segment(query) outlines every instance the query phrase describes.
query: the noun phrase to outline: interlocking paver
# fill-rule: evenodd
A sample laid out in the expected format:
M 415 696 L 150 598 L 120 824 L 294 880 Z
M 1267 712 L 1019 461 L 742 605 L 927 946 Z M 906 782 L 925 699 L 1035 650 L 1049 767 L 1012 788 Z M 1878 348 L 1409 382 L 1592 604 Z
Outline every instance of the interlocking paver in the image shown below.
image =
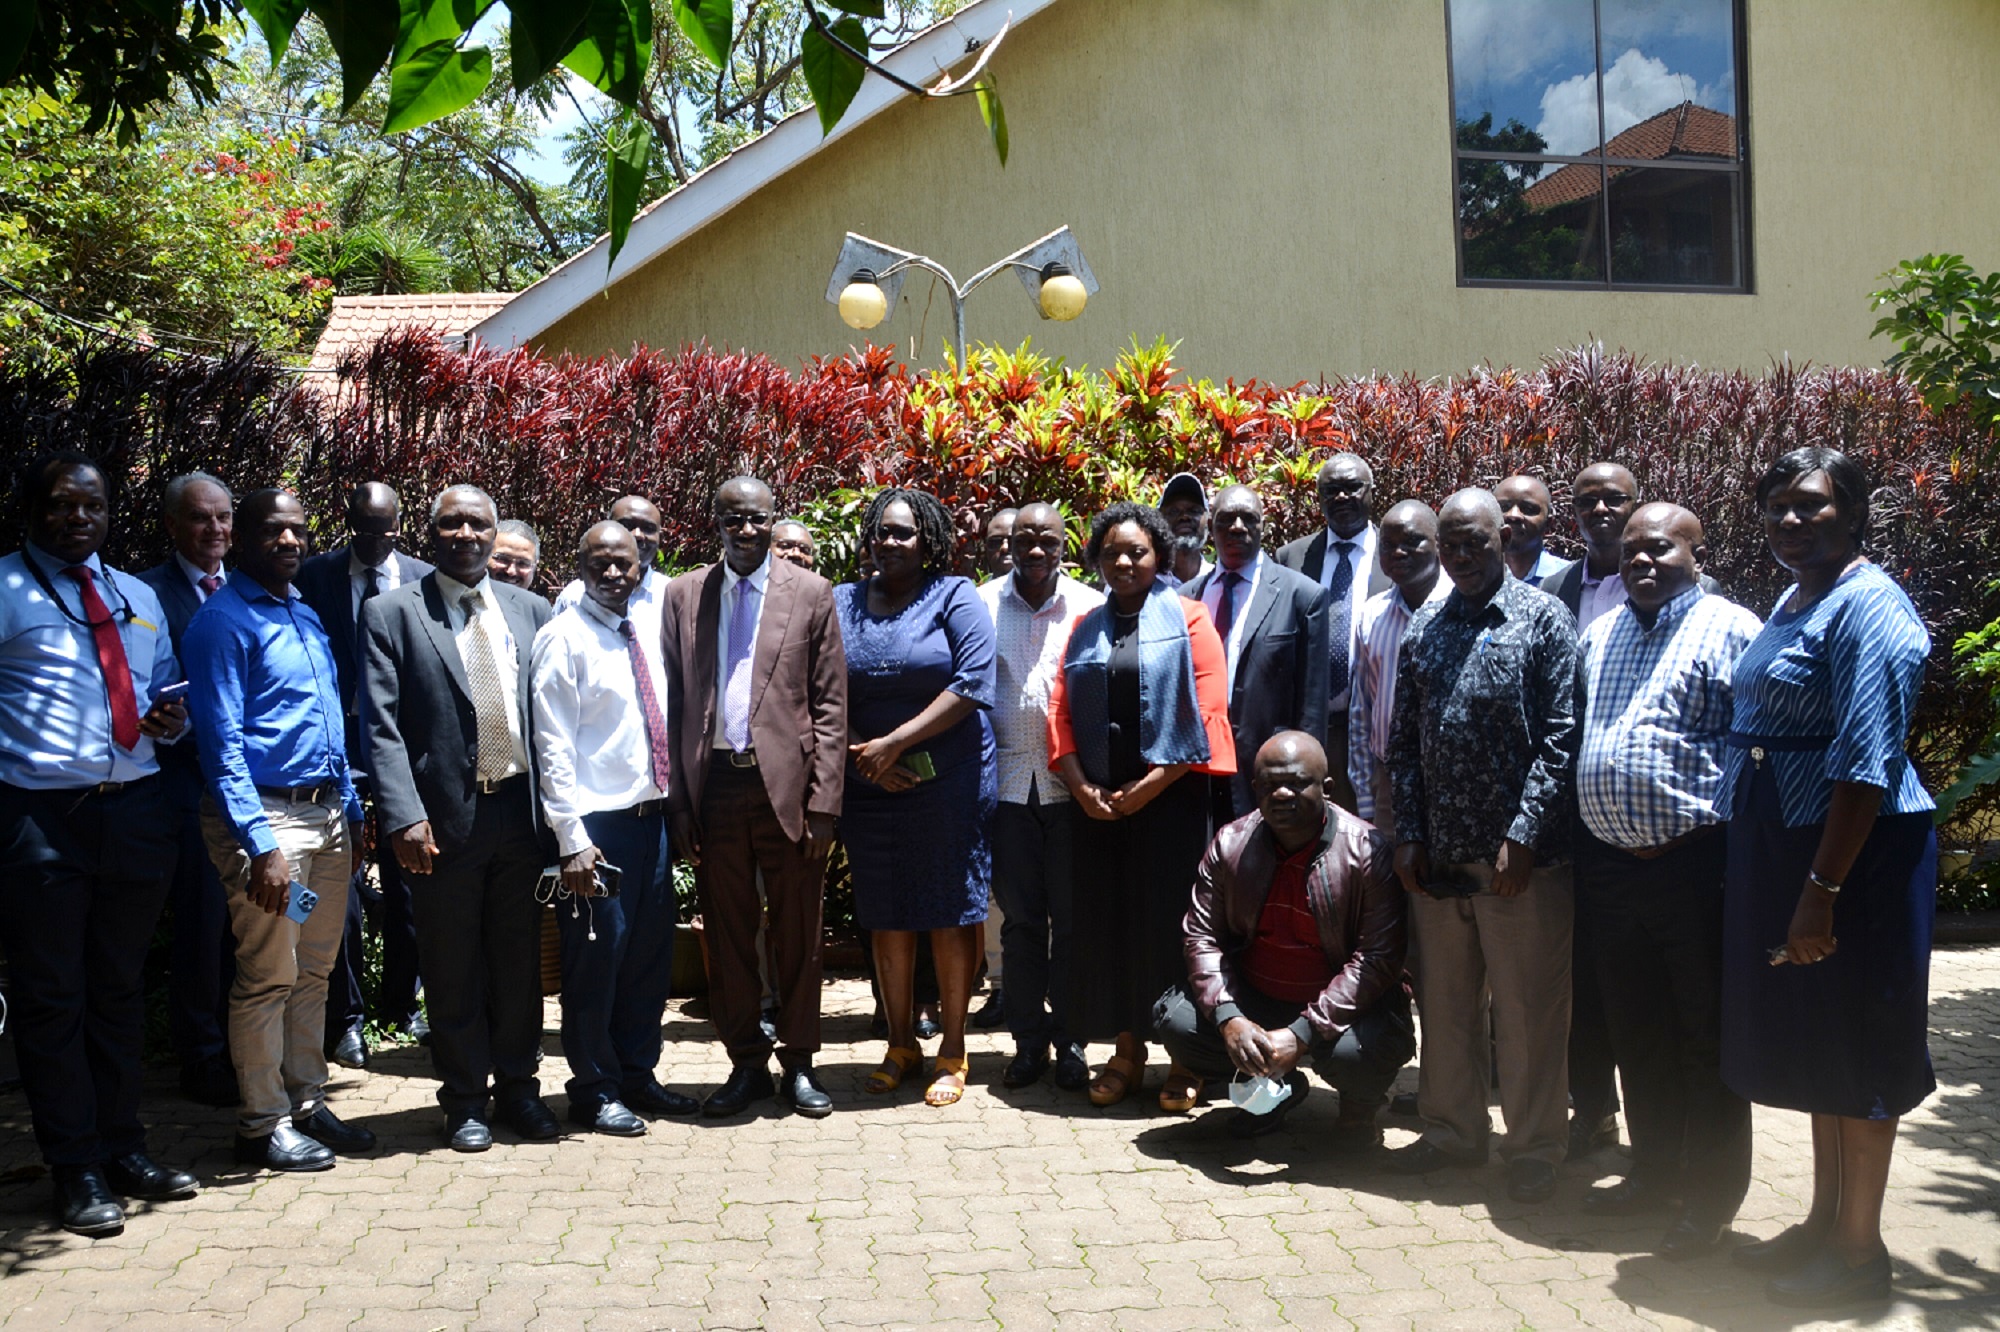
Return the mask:
M 1317 1328 L 1786 1328 L 1813 1326 L 1765 1303 L 1758 1280 L 1716 1257 L 1680 1267 L 1650 1256 L 1658 1218 L 1589 1218 L 1578 1205 L 1588 1184 L 1619 1169 L 1615 1153 L 1565 1168 L 1557 1200 L 1540 1208 L 1507 1202 L 1501 1165 L 1410 1179 L 1314 1150 L 1336 1102 L 1324 1089 L 1295 1115 L 1293 1131 L 1248 1144 L 1226 1138 L 1222 1112 L 1169 1121 L 1140 1100 L 1103 1112 L 1046 1085 L 1011 1093 L 996 1086 L 1007 1042 L 975 1033 L 972 1093 L 950 1112 L 916 1105 L 918 1082 L 889 1102 L 860 1093 L 880 1045 L 866 1039 L 867 988 L 844 980 L 829 985 L 823 1075 L 840 1108 L 832 1120 L 804 1122 L 767 1107 L 733 1122 L 658 1120 L 641 1140 L 575 1136 L 553 1145 L 502 1141 L 480 1158 L 443 1151 L 426 1054 L 409 1048 L 380 1052 L 373 1070 L 335 1083 L 339 1111 L 382 1135 L 382 1151 L 317 1176 L 248 1175 L 229 1162 L 230 1116 L 174 1100 L 167 1071 L 149 1078 L 156 1150 L 204 1177 L 204 1194 L 190 1202 L 136 1207 L 123 1236 L 91 1243 L 53 1229 L 21 1097 L 0 1098 L 0 1317 L 23 1328 L 266 1329 L 878 1328 L 1143 1329 L 1291 1325 Z M 1933 1050 L 1941 1091 L 1905 1123 L 1884 1220 L 1898 1266 L 1898 1301 L 1852 1325 L 1935 1330 L 2000 1324 L 2000 948 L 1941 950 L 1933 965 Z M 1736 1228 L 1766 1236 L 1798 1216 L 1811 1189 L 1803 1117 L 1758 1112 L 1755 1181 Z M 680 1013 L 669 1013 L 665 1081 L 699 1091 L 727 1073 L 708 1025 Z M 543 1085 L 558 1090 L 566 1071 L 552 1035 Z M 1411 1140 L 1409 1125 L 1390 1125 L 1390 1146 Z

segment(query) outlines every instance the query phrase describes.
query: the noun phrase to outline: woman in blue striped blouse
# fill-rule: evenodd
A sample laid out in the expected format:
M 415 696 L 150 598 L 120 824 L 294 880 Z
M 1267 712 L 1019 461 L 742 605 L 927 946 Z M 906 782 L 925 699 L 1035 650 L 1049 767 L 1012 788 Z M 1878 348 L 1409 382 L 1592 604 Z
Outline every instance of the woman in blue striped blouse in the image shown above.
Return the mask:
M 1860 467 L 1838 451 L 1814 447 L 1787 452 L 1762 477 L 1755 492 L 1773 554 L 1797 578 L 1734 669 L 1735 714 L 1721 808 L 1730 811 L 1726 900 L 1723 1071 L 1730 1088 L 1754 1103 L 1811 1114 L 1815 1193 L 1807 1218 L 1773 1238 L 1734 1251 L 1738 1264 L 1775 1274 L 1767 1293 L 1782 1304 L 1825 1305 L 1887 1297 L 1891 1272 L 1879 1221 L 1898 1121 L 1935 1088 L 1927 1048 L 1927 984 L 1937 865 L 1932 803 L 1905 753 L 1906 737 L 1931 641 L 1907 594 L 1863 554 L 1871 489 Z

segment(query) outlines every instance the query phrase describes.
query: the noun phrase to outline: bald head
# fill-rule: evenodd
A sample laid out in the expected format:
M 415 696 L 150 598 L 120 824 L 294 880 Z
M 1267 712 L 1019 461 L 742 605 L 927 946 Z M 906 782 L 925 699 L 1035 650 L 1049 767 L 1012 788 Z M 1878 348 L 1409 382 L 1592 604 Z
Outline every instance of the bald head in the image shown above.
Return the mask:
M 1552 516 L 1552 497 L 1547 487 L 1540 479 L 1527 475 L 1513 475 L 1502 480 L 1494 489 L 1494 495 L 1501 508 L 1503 521 L 1503 542 L 1509 567 L 1517 577 L 1526 578 L 1542 555 L 1546 530 Z
M 1600 578 L 1615 572 L 1620 558 L 1619 543 L 1625 524 L 1638 505 L 1638 486 L 1629 469 L 1612 462 L 1597 462 L 1579 472 L 1572 486 L 1572 505 L 1579 534 L 1585 543 L 1589 571 Z
M 1261 550 L 1263 529 L 1263 505 L 1259 495 L 1244 485 L 1230 485 L 1214 496 L 1211 508 L 1212 526 L 1218 561 L 1224 569 L 1241 572 L 1253 565 Z
M 1490 491 L 1471 487 L 1455 493 L 1447 499 L 1438 512 L 1438 542 L 1441 565 L 1460 595 L 1472 603 L 1482 604 L 1497 590 L 1507 573 L 1502 542 L 1502 518 L 1500 506 Z
M 647 498 L 637 495 L 626 495 L 615 501 L 608 511 L 607 518 L 624 526 L 632 533 L 638 545 L 641 562 L 644 567 L 650 568 L 661 544 L 663 531 L 663 520 L 660 510 Z
M 1317 479 L 1317 491 L 1323 515 L 1330 530 L 1343 539 L 1353 538 L 1366 527 L 1372 506 L 1374 477 L 1370 465 L 1356 454 L 1343 452 L 1334 455 L 1322 466 Z
M 770 557 L 774 518 L 774 496 L 768 485 L 755 477 L 740 475 L 723 482 L 715 494 L 714 511 L 725 563 L 740 577 L 749 577 Z
M 396 491 L 385 483 L 369 481 L 356 485 L 349 494 L 347 514 L 351 553 L 366 567 L 378 568 L 391 557 L 400 538 L 400 502 Z
M 643 574 L 638 542 L 633 532 L 622 522 L 607 520 L 594 524 L 582 534 L 578 550 L 578 572 L 586 597 L 606 610 L 623 618 L 631 596 Z
M 1319 740 L 1304 731 L 1281 731 L 1262 744 L 1254 759 L 1252 787 L 1261 817 L 1283 849 L 1296 852 L 1320 836 L 1326 822 L 1329 781 L 1327 756 Z
M 1621 580 L 1635 612 L 1649 620 L 1658 610 L 1696 585 L 1706 552 L 1702 523 L 1690 510 L 1670 503 L 1651 503 L 1637 508 L 1625 525 L 1621 540 Z
M 1403 593 L 1406 605 L 1417 605 L 1429 596 L 1439 575 L 1437 517 L 1427 505 L 1415 500 L 1404 500 L 1391 507 L 1382 519 L 1378 536 L 1378 563 L 1383 573 Z

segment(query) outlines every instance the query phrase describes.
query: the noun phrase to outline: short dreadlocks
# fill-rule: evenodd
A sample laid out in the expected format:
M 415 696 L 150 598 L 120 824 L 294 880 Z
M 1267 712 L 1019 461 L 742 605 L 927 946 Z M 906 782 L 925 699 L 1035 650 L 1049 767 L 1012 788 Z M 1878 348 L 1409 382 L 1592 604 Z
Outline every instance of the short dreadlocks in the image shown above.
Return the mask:
M 864 550 L 873 546 L 878 535 L 884 512 L 892 504 L 900 500 L 909 507 L 918 531 L 923 571 L 927 574 L 950 574 L 954 567 L 957 543 L 956 531 L 950 515 L 940 501 L 929 493 L 920 490 L 890 487 L 879 492 L 870 503 L 862 520 L 861 539 Z

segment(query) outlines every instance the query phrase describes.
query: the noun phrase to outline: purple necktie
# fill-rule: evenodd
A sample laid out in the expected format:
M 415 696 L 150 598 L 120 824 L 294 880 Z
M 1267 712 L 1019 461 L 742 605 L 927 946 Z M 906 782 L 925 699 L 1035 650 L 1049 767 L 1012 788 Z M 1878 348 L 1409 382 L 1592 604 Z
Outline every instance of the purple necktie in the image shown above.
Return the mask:
M 206 575 L 199 579 L 198 584 L 203 594 L 204 600 L 218 592 L 223 583 L 222 577 L 214 575 Z
M 626 641 L 647 736 L 651 759 L 651 771 L 654 783 L 663 793 L 669 789 L 670 765 L 669 751 L 670 743 L 665 717 L 652 684 L 649 665 L 634 627 L 630 620 L 620 620 L 619 631 Z
M 1220 594 L 1214 623 L 1218 634 L 1226 646 L 1233 624 L 1235 614 L 1234 597 L 1236 588 L 1245 581 L 1239 572 L 1232 570 L 1224 570 L 1221 575 Z
M 750 714 L 751 658 L 754 639 L 753 598 L 757 590 L 748 578 L 738 579 L 733 592 L 731 620 L 723 695 L 723 738 L 732 749 L 740 753 L 751 749 Z

